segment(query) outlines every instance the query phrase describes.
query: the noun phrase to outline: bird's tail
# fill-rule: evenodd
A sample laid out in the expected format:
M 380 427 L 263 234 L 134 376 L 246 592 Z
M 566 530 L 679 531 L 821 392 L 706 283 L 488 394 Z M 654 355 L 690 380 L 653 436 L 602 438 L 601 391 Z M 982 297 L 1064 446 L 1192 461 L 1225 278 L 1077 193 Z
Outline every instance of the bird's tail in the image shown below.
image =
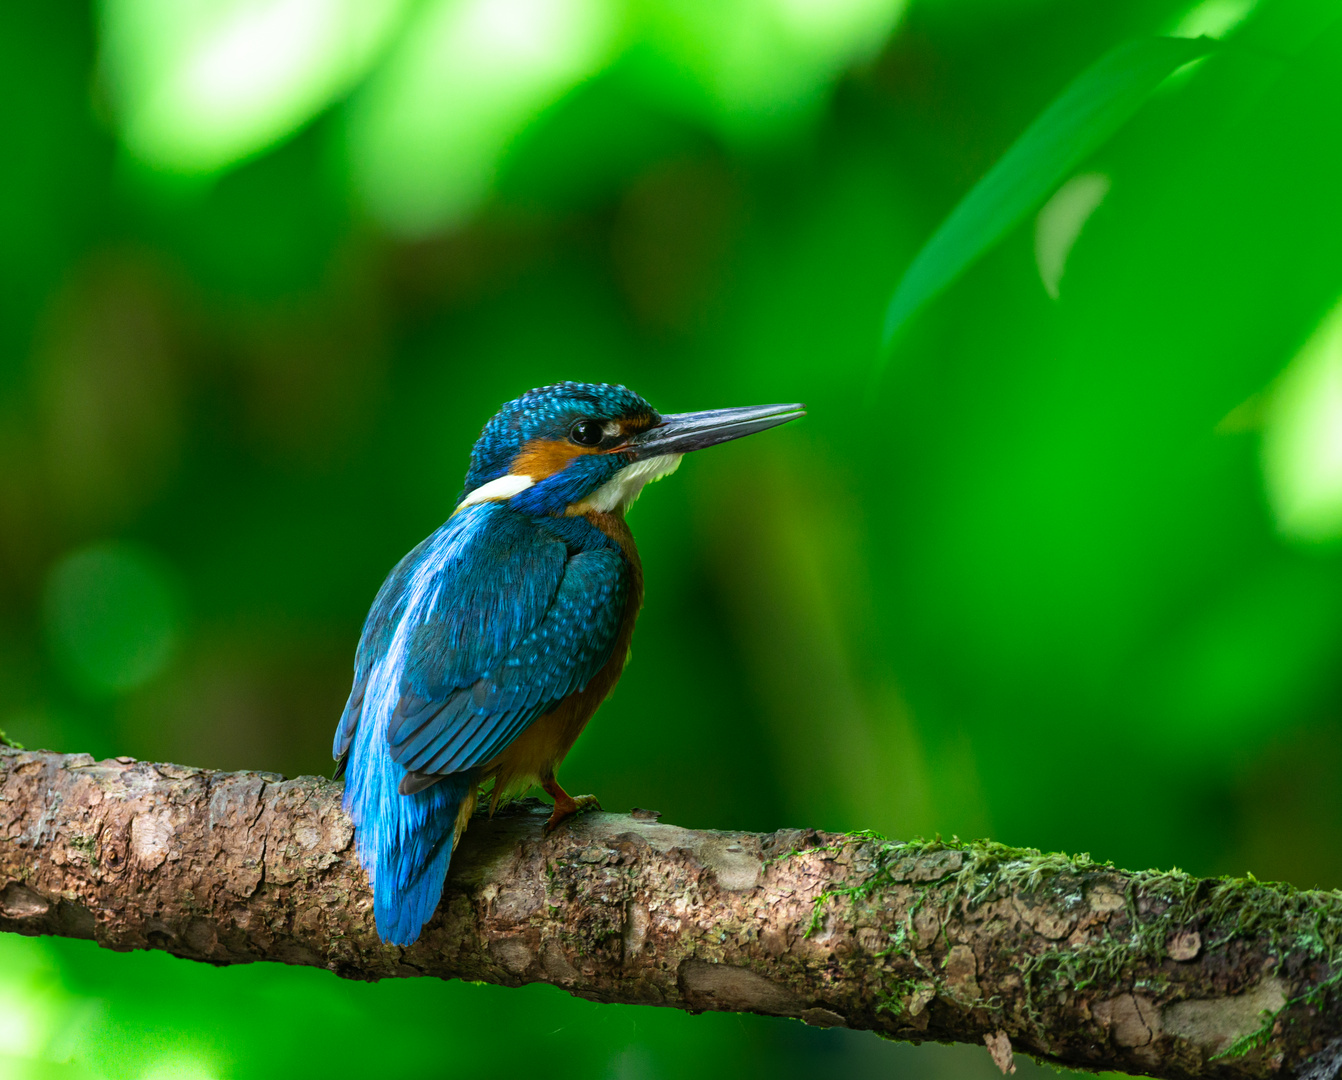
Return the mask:
M 398 829 L 396 835 L 379 846 L 376 869 L 372 872 L 375 920 L 379 936 L 389 944 L 410 945 L 418 938 L 424 924 L 432 917 L 439 903 L 456 838 L 458 819 L 472 810 L 475 791 L 474 779 L 458 775 L 447 777 L 431 787 L 411 795 L 401 795 L 410 827 Z
M 372 752 L 356 738 L 349 766 L 343 805 L 354 821 L 357 852 L 373 887 L 376 929 L 384 942 L 405 946 L 413 943 L 438 906 L 457 835 L 474 809 L 477 781 L 474 771 L 446 776 L 432 786 L 405 796 L 398 791 L 399 778 L 405 773 L 380 746 Z

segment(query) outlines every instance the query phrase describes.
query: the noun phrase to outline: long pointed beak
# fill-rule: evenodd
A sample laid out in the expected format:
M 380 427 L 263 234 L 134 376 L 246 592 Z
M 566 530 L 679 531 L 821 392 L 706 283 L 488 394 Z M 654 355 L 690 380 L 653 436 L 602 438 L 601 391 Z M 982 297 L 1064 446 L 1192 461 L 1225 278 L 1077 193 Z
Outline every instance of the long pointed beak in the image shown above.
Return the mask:
M 660 423 L 633 437 L 629 442 L 637 458 L 687 453 L 772 428 L 804 415 L 805 410 L 801 403 L 711 410 L 662 416 Z

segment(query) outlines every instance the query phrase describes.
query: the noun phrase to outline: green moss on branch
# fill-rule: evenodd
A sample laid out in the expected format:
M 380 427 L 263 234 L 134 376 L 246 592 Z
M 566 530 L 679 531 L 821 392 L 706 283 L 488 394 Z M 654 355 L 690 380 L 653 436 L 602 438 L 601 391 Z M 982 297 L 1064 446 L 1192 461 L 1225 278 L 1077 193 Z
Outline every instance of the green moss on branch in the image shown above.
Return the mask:
M 877 995 L 897 1034 L 911 1035 L 929 1023 L 920 1014 L 944 1001 L 1000 1026 L 1022 1048 L 1074 1063 L 1081 1044 L 1125 1043 L 1152 1067 L 1175 1059 L 1193 1075 L 1237 1063 L 1249 1076 L 1278 1072 L 1291 1056 L 1302 1062 L 1323 1049 L 1321 1015 L 1339 1015 L 1338 987 L 1342 980 L 1342 894 L 1242 878 L 1199 879 L 1176 870 L 1126 873 L 1084 855 L 1070 856 L 982 841 L 891 841 L 864 833 L 841 839 L 861 873 L 818 894 L 805 935 L 814 939 L 841 922 L 861 927 L 895 904 L 903 918 L 887 931 L 888 946 L 878 954 L 889 972 Z M 975 929 L 1013 924 L 1035 930 L 1034 935 L 998 934 L 1003 950 L 983 949 Z M 1061 1014 L 1083 1017 L 1073 1040 L 1060 1040 Z M 1101 1052 L 1094 1057 L 1095 1067 L 1112 1067 L 1118 1062 Z M 796 853 L 809 859 L 822 849 Z

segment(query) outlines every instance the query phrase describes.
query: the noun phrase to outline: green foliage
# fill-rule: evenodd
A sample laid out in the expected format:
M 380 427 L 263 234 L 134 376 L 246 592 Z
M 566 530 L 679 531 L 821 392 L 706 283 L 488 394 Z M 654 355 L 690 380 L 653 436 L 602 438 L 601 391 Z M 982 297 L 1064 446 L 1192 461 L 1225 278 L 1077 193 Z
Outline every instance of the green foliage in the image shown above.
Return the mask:
M 649 587 L 628 673 L 565 764 L 564 779 L 613 807 L 651 806 L 675 824 L 770 829 L 789 824 L 907 836 L 988 836 L 1140 866 L 1182 864 L 1201 878 L 1254 872 L 1305 886 L 1341 885 L 1342 480 L 1332 435 L 1342 427 L 1341 263 L 1342 18 L 1335 0 L 1172 0 L 1087 6 L 1059 0 L 647 3 L 530 0 L 210 4 L 109 0 L 0 6 L 0 423 L 0 726 L 27 745 L 222 767 L 324 773 L 363 614 L 388 568 L 450 513 L 474 434 L 503 399 L 565 377 L 625 381 L 665 410 L 804 399 L 809 417 L 763 438 L 696 455 L 632 510 Z M 423 1077 L 496 1068 L 501 1043 L 561 1076 L 674 1076 L 694 1061 L 779 1075 L 993 1075 L 983 1050 L 913 1053 L 799 1025 L 594 1007 L 556 993 L 403 983 L 352 987 L 314 970 L 217 971 L 156 956 L 99 955 L 84 943 L 5 940 L 0 1015 L 26 1018 L 0 1027 L 0 1073 L 241 1078 L 299 1072 L 345 1031 L 386 1033 L 339 1051 L 350 1069 Z M 960 276 L 901 331 L 900 360 L 866 400 L 892 286 L 903 274 L 927 296 Z M 964 886 L 969 900 L 1007 875 L 1066 872 L 984 845 Z M 961 194 L 1000 172 L 959 241 L 913 260 Z M 1041 959 L 1032 979 L 1101 977 L 1111 960 L 1102 951 Z M 1048 105 L 1098 55 L 1114 81 L 1067 113 Z M 1204 43 L 1165 38 L 1204 33 L 1226 39 L 1200 63 L 1147 91 Z M 933 971 L 892 993 L 889 1008 L 912 1008 Z
M 897 286 L 886 313 L 884 339 L 887 348 L 906 321 L 994 245 L 1129 119 L 1159 84 L 1180 67 L 1203 56 L 1212 44 L 1208 39 L 1154 38 L 1119 44 L 1075 79 L 1028 128 L 955 208 L 911 262 Z

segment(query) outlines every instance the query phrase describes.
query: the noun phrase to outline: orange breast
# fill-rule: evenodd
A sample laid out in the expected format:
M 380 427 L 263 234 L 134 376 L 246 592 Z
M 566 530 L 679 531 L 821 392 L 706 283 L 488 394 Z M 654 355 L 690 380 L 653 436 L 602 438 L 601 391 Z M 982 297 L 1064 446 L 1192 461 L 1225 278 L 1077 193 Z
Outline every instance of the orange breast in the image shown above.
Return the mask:
M 592 716 L 618 682 L 628 658 L 633 629 L 642 604 L 644 588 L 641 563 L 631 532 L 621 516 L 589 512 L 588 519 L 619 544 L 627 560 L 630 572 L 624 612 L 610 658 L 584 689 L 563 700 L 556 708 L 536 720 L 493 761 L 486 766 L 486 771 L 495 777 L 495 792 L 509 795 L 518 793 L 538 782 L 553 777 L 557 768 Z

